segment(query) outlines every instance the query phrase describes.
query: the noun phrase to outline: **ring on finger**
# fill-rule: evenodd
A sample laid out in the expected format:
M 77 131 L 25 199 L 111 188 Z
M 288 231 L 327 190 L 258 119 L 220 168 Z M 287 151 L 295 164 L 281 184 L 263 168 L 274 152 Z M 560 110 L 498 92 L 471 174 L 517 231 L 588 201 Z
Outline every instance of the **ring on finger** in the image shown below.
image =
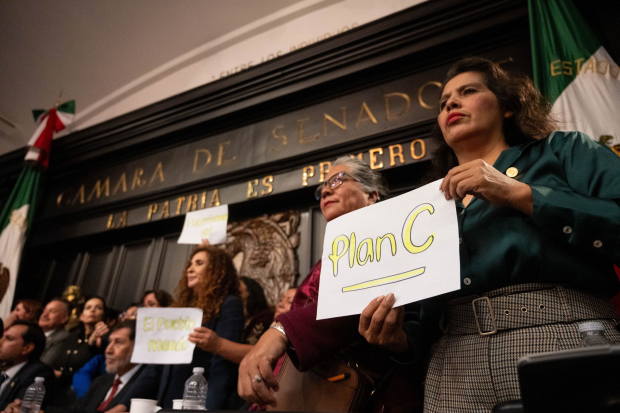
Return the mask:
M 261 382 L 263 381 L 263 377 L 259 374 L 257 374 L 252 378 L 252 382 L 255 383 Z

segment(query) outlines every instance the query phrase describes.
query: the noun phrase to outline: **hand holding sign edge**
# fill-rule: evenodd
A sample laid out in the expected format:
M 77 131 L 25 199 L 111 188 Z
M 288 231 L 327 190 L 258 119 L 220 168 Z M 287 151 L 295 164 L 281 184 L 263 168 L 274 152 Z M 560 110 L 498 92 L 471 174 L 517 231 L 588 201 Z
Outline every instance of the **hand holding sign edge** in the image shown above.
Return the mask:
M 533 204 L 531 187 L 505 175 L 481 159 L 477 159 L 452 168 L 441 183 L 440 190 L 444 192 L 446 200 L 455 199 L 461 201 L 469 194 L 500 207 L 511 207 L 520 211 L 529 216 L 533 214 Z
M 391 293 L 386 296 L 381 296 L 371 301 L 365 309 L 361 312 L 358 331 L 370 344 L 382 347 L 394 353 L 400 353 L 405 352 L 408 348 L 408 344 L 407 337 L 403 329 L 404 310 L 404 306 L 392 308 L 395 301 L 394 294 Z
M 188 341 L 192 342 L 199 348 L 205 351 L 217 354 L 219 349 L 222 344 L 222 340 L 216 332 L 206 327 L 200 326 L 202 327 L 196 327 L 193 332 L 189 334 Z

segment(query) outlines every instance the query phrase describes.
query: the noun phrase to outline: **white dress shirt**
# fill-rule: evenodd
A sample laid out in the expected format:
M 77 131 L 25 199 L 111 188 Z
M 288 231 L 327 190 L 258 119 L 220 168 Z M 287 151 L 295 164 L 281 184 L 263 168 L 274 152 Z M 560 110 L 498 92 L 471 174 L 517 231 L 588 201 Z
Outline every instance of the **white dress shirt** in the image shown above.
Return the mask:
M 125 385 L 134 375 L 139 369 L 142 365 L 143 364 L 138 364 L 121 376 L 120 375 L 121 382 L 118 387 L 115 396 L 119 394 L 122 389 Z M 111 386 L 103 400 L 103 401 L 107 400 L 110 394 L 111 394 L 112 388 L 114 386 Z M 117 378 L 119 378 L 118 374 L 116 374 L 114 378 L 114 382 Z
M 61 329 L 52 329 L 54 330 L 50 330 L 46 332 L 44 332 L 44 333 L 46 337 L 47 338 L 48 338 L 57 331 Z

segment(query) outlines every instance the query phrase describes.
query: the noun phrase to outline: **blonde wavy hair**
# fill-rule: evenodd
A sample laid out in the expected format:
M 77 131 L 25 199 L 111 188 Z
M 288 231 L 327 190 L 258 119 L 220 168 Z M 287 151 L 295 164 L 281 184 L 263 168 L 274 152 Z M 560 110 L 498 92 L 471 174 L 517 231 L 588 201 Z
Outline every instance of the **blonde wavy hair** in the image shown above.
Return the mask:
M 181 278 L 175 290 L 175 299 L 171 307 L 188 307 L 199 308 L 203 310 L 203 323 L 217 316 L 224 299 L 228 295 L 239 297 L 238 279 L 237 273 L 229 256 L 224 251 L 212 246 L 199 246 L 193 250 L 190 259 L 186 265 Z M 205 252 L 207 255 L 207 261 L 206 274 L 193 289 L 188 287 L 187 269 L 190 268 L 191 260 L 198 252 Z

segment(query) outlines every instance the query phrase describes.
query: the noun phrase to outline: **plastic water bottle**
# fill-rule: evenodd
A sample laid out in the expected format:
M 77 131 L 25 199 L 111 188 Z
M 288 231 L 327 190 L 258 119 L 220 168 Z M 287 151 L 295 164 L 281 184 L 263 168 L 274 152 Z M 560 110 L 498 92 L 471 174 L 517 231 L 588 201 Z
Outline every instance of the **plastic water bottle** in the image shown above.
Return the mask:
M 578 348 L 590 347 L 599 346 L 612 345 L 612 342 L 605 337 L 604 332 L 604 325 L 600 322 L 588 322 L 579 324 L 579 332 L 582 338 L 579 344 L 578 343 Z
M 183 399 L 183 409 L 206 410 L 206 400 L 208 385 L 203 373 L 204 373 L 204 368 L 200 367 L 195 367 L 193 370 L 193 375 L 186 381 Z
M 42 377 L 36 377 L 34 383 L 28 387 L 22 400 L 21 413 L 37 413 L 40 411 L 41 407 L 46 391 L 43 383 L 45 379 Z

